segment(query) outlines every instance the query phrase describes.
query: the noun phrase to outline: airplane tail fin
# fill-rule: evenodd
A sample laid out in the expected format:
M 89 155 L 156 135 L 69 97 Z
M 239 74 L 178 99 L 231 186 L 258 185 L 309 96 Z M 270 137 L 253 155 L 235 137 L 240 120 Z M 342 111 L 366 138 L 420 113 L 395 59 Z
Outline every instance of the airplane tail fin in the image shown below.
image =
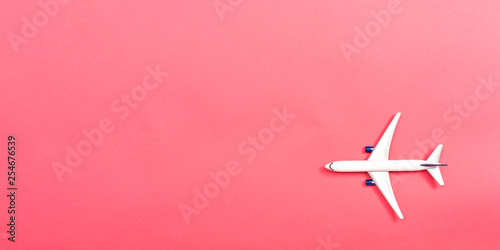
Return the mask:
M 446 166 L 446 164 L 440 164 L 439 162 L 443 146 L 444 145 L 440 144 L 436 148 L 432 153 L 427 160 L 427 162 L 435 163 L 437 164 L 422 164 L 430 167 L 435 166 L 435 167 L 427 169 L 427 170 L 431 175 L 438 183 L 440 185 L 444 185 L 444 182 L 440 171 L 439 166 Z

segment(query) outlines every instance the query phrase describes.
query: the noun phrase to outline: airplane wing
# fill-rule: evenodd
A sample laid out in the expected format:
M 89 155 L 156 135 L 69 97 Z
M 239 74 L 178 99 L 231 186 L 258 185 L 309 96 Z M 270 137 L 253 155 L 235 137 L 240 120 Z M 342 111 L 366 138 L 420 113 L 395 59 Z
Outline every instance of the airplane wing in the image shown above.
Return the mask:
M 393 135 L 397 124 L 400 117 L 401 113 L 397 113 L 388 127 L 377 144 L 375 148 L 368 159 L 369 160 L 388 160 L 390 147 Z
M 372 179 L 388 202 L 400 219 L 404 218 L 394 195 L 390 181 L 389 174 L 390 173 L 386 171 L 384 172 L 368 172 Z

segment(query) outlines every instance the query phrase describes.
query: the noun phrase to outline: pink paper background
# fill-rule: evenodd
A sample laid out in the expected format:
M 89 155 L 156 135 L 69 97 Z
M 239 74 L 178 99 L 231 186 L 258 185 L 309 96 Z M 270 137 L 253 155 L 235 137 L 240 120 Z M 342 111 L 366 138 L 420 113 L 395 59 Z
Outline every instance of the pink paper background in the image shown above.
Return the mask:
M 340 47 L 343 42 L 353 45 L 356 26 L 362 29 L 375 18 L 369 12 L 387 10 L 388 1 L 355 2 L 317 1 L 257 1 L 219 0 L 231 8 L 220 17 L 211 1 L 72 1 L 62 4 L 33 37 L 14 47 L 8 34 L 22 36 L 23 16 L 30 20 L 42 10 L 37 1 L 5 1 L 0 9 L 0 67 L 0 135 L 1 155 L 7 159 L 7 135 L 17 136 L 17 183 L 16 244 L 7 240 L 7 162 L 0 174 L 0 249 L 358 249 L 362 248 L 459 249 L 499 248 L 500 198 L 499 191 L 500 87 L 481 87 L 480 77 L 500 83 L 500 1 L 461 2 L 453 1 L 401 1 L 400 14 L 392 14 L 390 22 L 348 62 Z M 432 139 L 432 133 L 444 133 L 439 137 L 444 146 L 442 162 L 450 164 L 442 169 L 445 186 L 438 186 L 427 172 L 391 173 L 394 191 L 405 218 L 399 221 L 376 187 L 364 187 L 365 173 L 333 173 L 323 168 L 326 163 L 336 160 L 366 160 L 362 147 L 375 144 L 396 112 L 403 112 L 391 148 L 391 159 L 405 159 L 412 155 L 429 155 L 435 145 L 419 146 L 419 142 Z M 54 161 L 65 164 L 67 146 L 74 147 L 85 138 L 81 131 L 97 128 L 102 118 L 110 118 L 114 128 L 71 173 L 65 173 L 61 183 L 53 168 Z M 213 182 L 209 173 L 222 171 L 232 159 L 240 164 L 241 171 L 187 223 L 178 208 L 182 204 L 193 206 L 193 189 L 201 190 Z M 110 107 L 114 101 L 131 92 L 156 65 L 170 74 L 123 120 Z M 296 116 L 252 159 L 238 151 L 240 144 L 266 130 L 275 119 L 275 110 L 284 110 Z M 454 107 L 465 103 L 467 109 L 459 115 Z

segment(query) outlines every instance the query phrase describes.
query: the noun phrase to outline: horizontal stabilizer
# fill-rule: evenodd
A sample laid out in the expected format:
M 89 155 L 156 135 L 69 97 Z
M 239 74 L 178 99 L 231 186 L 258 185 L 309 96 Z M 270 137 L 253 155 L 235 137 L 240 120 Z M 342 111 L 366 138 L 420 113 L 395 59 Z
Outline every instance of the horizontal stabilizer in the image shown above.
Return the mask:
M 442 144 L 441 144 L 436 147 L 436 148 L 432 153 L 427 160 L 428 162 L 439 163 L 440 158 L 443 146 Z
M 440 164 L 439 162 L 443 146 L 444 145 L 440 144 L 436 148 L 426 161 L 432 163 L 421 164 L 421 166 L 429 167 L 433 167 L 426 170 L 431 174 L 431 175 L 438 183 L 440 185 L 444 185 L 444 182 L 440 171 L 439 166 L 446 166 L 446 164 Z

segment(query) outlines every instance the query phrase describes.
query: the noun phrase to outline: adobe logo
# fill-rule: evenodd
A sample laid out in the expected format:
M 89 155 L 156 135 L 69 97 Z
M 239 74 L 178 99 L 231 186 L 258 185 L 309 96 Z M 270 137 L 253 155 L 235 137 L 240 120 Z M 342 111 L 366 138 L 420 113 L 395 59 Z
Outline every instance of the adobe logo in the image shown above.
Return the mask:
M 353 40 L 353 45 L 345 42 L 341 42 L 339 46 L 347 61 L 349 64 L 352 60 L 351 58 L 353 53 L 360 54 L 362 50 L 367 47 L 371 43 L 371 39 L 379 35 L 383 27 L 387 27 L 390 23 L 393 15 L 399 14 L 402 10 L 402 6 L 398 0 L 390 0 L 387 4 L 387 10 L 381 10 L 377 12 L 373 10 L 370 11 L 370 14 L 374 19 L 369 21 L 364 25 L 364 29 L 362 29 L 357 26 L 354 27 L 355 34 Z
M 19 52 L 19 46 L 22 44 L 27 44 L 29 40 L 35 37 L 38 33 L 40 29 L 45 27 L 49 23 L 49 19 L 57 15 L 60 9 L 60 5 L 66 5 L 71 0 L 50 0 L 44 1 L 40 0 L 38 4 L 41 10 L 39 10 L 32 15 L 31 19 L 29 19 L 25 16 L 22 17 L 22 22 L 21 31 L 20 35 L 13 32 L 8 33 L 7 36 L 10 42 L 13 49 L 16 53 Z

